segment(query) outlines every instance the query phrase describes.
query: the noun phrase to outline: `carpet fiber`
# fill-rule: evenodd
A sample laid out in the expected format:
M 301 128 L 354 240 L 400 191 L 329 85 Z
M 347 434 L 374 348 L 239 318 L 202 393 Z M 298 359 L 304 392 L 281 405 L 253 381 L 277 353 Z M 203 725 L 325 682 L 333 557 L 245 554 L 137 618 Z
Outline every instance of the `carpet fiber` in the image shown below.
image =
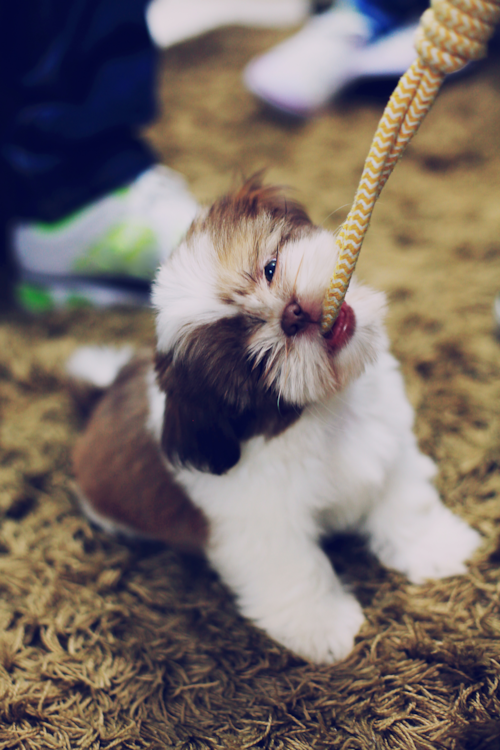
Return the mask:
M 0 317 L 0 515 L 0 748 L 4 750 L 89 749 L 234 748 L 374 750 L 497 750 L 500 746 L 500 547 L 500 345 L 493 334 L 492 303 L 500 283 L 499 199 L 500 149 L 499 139 L 500 71 L 495 57 L 475 73 L 446 87 L 380 199 L 360 260 L 359 275 L 389 295 L 388 327 L 417 415 L 416 430 L 423 450 L 438 460 L 438 485 L 446 503 L 484 534 L 484 543 L 465 576 L 415 586 L 399 574 L 381 568 L 357 538 L 334 539 L 327 547 L 333 562 L 363 603 L 367 619 L 351 655 L 337 666 L 315 666 L 296 658 L 239 617 L 228 592 L 206 565 L 155 546 L 130 547 L 92 530 L 78 512 L 71 485 L 70 451 L 82 422 L 65 384 L 63 362 L 78 343 L 152 343 L 153 327 L 149 311 L 70 311 L 34 320 L 10 308 Z M 199 200 L 209 200 L 229 188 L 238 174 L 269 166 L 269 179 L 294 186 L 315 220 L 333 229 L 344 218 L 383 105 L 383 97 L 358 89 L 321 117 L 306 123 L 282 121 L 264 110 L 239 84 L 244 62 L 284 34 L 228 28 L 164 53 L 160 72 L 161 116 L 146 134 L 168 164 L 184 173 Z

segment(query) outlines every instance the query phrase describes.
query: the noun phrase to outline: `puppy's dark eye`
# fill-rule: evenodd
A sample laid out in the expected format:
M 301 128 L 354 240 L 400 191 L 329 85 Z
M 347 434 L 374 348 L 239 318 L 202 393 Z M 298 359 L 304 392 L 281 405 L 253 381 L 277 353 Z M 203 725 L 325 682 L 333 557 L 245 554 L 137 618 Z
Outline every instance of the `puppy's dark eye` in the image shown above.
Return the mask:
M 265 266 L 264 270 L 265 278 L 269 284 L 272 280 L 275 272 L 277 260 L 275 259 L 271 261 Z

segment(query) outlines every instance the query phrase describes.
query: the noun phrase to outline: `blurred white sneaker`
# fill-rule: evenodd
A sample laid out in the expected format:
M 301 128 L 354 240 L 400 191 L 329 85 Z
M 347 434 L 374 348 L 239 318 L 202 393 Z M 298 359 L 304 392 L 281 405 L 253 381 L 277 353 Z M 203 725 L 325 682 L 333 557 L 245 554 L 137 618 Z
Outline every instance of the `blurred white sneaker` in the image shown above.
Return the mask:
M 153 0 L 148 7 L 146 16 L 150 34 L 157 45 L 164 48 L 222 26 L 233 24 L 269 27 L 291 26 L 303 22 L 308 14 L 309 4 L 307 0 Z
M 351 78 L 351 69 L 357 53 L 373 35 L 369 21 L 361 14 L 351 8 L 336 7 L 332 10 L 310 19 L 298 33 L 263 55 L 252 60 L 244 71 L 244 81 L 249 90 L 261 99 L 278 109 L 298 115 L 308 115 L 324 106 Z
M 418 21 L 396 29 L 374 40 L 359 51 L 356 63 L 353 67 L 353 81 L 357 78 L 384 77 L 398 77 L 404 74 L 418 56 L 414 46 L 415 37 L 418 27 Z
M 350 83 L 359 78 L 370 76 L 402 75 L 417 56 L 413 48 L 413 38 L 418 24 L 397 28 L 382 36 L 377 35 L 375 24 L 372 20 L 348 4 L 343 4 L 313 18 L 295 35 L 263 55 L 252 60 L 244 71 L 244 81 L 249 90 L 271 106 L 294 115 L 309 116 L 319 111 Z
M 19 223 L 12 228 L 11 241 L 15 260 L 22 274 L 38 274 L 64 277 L 75 276 L 114 278 L 126 277 L 150 281 L 162 260 L 167 257 L 186 232 L 197 210 L 197 205 L 181 175 L 160 164 L 146 171 L 128 186 L 100 199 L 58 222 L 48 224 L 40 223 Z

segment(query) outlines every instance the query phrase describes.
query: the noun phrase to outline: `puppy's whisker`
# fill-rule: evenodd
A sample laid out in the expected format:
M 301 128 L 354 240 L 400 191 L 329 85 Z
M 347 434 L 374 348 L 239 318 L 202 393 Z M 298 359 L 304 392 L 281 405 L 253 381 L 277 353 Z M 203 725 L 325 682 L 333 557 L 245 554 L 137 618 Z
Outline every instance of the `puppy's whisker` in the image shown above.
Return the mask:
M 284 363 L 284 375 L 283 388 L 286 387 L 288 380 L 290 370 L 289 351 L 290 343 L 288 337 L 285 341 L 285 347 L 284 354 L 285 352 Z
M 270 373 L 273 368 L 273 361 L 270 357 L 269 363 L 264 372 L 264 377 L 266 380 Z
M 264 373 L 264 377 L 267 378 L 271 371 L 274 367 L 276 363 L 276 360 L 278 356 L 278 351 L 276 347 L 275 346 L 274 350 L 271 350 L 269 354 L 269 362 L 267 367 Z
M 300 272 L 302 268 L 302 265 L 304 261 L 304 256 L 302 256 L 299 262 L 299 263 L 295 277 L 293 284 L 293 293 L 295 297 L 296 292 L 297 282 Z
M 345 204 L 332 211 L 321 221 L 320 226 L 324 226 L 327 220 L 334 215 L 339 211 L 345 208 L 350 208 L 351 204 L 349 203 L 350 204 Z
M 330 427 L 332 423 L 332 418 L 337 422 L 334 434 L 340 434 L 350 423 L 348 416 L 340 413 L 336 410 L 325 405 L 321 406 L 314 404 L 309 407 L 311 411 L 321 423 Z

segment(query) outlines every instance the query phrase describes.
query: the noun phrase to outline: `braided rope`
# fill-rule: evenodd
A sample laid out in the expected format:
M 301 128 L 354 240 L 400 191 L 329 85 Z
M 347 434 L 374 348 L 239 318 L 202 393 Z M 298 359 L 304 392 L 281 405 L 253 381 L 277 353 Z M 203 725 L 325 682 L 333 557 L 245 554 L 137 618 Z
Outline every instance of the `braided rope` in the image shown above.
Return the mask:
M 385 109 L 370 149 L 352 207 L 338 235 L 339 254 L 335 270 L 323 304 L 322 330 L 325 334 L 332 328 L 344 300 L 372 214 L 378 196 L 405 148 L 417 130 L 434 101 L 445 76 L 460 69 L 468 62 L 485 56 L 488 42 L 500 17 L 500 0 L 432 0 L 431 6 L 422 16 L 415 43 L 418 58 L 400 80 Z

